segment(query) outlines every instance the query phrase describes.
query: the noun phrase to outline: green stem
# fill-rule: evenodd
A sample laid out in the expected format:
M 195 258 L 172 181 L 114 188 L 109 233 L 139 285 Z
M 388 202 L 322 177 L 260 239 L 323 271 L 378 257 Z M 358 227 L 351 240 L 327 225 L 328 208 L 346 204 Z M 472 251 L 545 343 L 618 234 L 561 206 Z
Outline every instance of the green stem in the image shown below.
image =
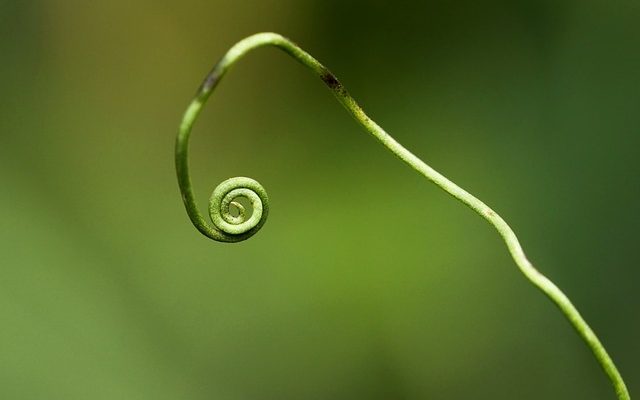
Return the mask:
M 496 229 L 504 241 L 513 259 L 526 278 L 556 304 L 588 346 L 612 383 L 619 400 L 629 400 L 630 396 L 623 380 L 612 360 L 595 334 L 565 294 L 552 282 L 538 271 L 526 257 L 515 234 L 505 221 L 491 208 L 432 168 L 401 145 L 368 117 L 335 76 L 322 64 L 287 38 L 275 33 L 259 33 L 246 38 L 234 45 L 216 65 L 203 82 L 183 118 L 177 138 L 175 159 L 178 180 L 186 210 L 192 222 L 201 233 L 217 241 L 234 242 L 245 240 L 257 232 L 265 222 L 268 212 L 268 198 L 264 189 L 260 184 L 249 178 L 231 178 L 216 188 L 210 200 L 210 214 L 214 225 L 210 226 L 198 210 L 193 192 L 188 169 L 188 143 L 192 127 L 204 104 L 225 73 L 240 59 L 252 50 L 265 46 L 274 46 L 280 49 L 317 74 L 360 125 L 409 166 L 455 198 L 475 211 Z M 232 200 L 238 197 L 246 197 L 252 202 L 253 212 L 250 218 L 245 219 L 243 207 Z M 237 207 L 240 216 L 232 216 L 231 206 Z

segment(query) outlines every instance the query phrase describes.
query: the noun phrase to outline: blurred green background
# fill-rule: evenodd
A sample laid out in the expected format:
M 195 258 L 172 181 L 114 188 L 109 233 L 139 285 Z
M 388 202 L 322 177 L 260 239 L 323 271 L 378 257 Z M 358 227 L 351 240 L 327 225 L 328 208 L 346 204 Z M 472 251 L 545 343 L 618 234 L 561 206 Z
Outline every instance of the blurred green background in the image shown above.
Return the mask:
M 191 140 L 194 187 L 204 207 L 210 190 L 229 176 L 252 176 L 268 188 L 272 206 L 269 222 L 252 240 L 234 245 L 217 244 L 200 235 L 189 223 L 178 192 L 173 163 L 173 144 L 179 121 L 198 84 L 216 61 L 235 41 L 258 31 L 276 31 L 292 38 L 334 71 L 369 114 L 409 149 L 496 209 L 514 228 L 531 260 L 566 291 L 604 342 L 634 394 L 640 394 L 640 307 L 638 258 L 639 204 L 640 7 L 633 1 L 427 1 L 408 4 L 373 1 L 155 1 L 0 0 L 0 129 L 0 399 L 213 399 L 217 400 L 314 399 L 614 399 L 613 391 L 591 354 L 556 308 L 521 276 L 495 232 L 484 221 L 402 164 L 359 128 L 318 79 L 276 49 L 263 49 L 251 54 L 230 73 L 209 102 Z

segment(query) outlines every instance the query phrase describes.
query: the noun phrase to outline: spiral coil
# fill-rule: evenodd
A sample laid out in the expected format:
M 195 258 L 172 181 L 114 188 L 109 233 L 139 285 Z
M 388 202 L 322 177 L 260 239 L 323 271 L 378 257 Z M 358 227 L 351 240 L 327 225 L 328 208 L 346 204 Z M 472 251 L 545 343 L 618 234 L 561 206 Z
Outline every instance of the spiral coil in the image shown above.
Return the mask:
M 268 199 L 266 191 L 260 183 L 250 178 L 244 177 L 234 177 L 224 181 L 217 186 L 212 193 L 209 200 L 209 215 L 214 226 L 221 231 L 230 235 L 242 235 L 250 232 L 254 233 L 258 231 L 266 221 L 268 213 Z M 251 204 L 252 210 L 251 214 L 247 217 L 245 209 L 243 205 L 235 200 L 242 197 L 247 199 Z M 231 207 L 235 207 L 239 215 L 233 215 Z

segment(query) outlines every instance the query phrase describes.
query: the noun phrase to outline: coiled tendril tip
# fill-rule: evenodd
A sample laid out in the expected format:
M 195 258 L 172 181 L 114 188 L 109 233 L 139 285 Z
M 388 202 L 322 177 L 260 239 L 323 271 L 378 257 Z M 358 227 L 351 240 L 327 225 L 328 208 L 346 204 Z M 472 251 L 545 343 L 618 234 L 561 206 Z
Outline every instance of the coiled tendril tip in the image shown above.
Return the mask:
M 212 193 L 209 200 L 209 215 L 214 226 L 221 231 L 231 235 L 241 235 L 249 233 L 253 234 L 259 230 L 266 221 L 268 213 L 268 197 L 266 191 L 260 183 L 250 178 L 244 177 L 234 177 L 224 181 L 217 186 Z M 239 198 L 245 198 L 250 202 L 252 211 L 248 219 L 244 207 L 241 203 L 234 201 Z M 238 215 L 233 215 L 231 207 L 234 206 L 238 212 Z

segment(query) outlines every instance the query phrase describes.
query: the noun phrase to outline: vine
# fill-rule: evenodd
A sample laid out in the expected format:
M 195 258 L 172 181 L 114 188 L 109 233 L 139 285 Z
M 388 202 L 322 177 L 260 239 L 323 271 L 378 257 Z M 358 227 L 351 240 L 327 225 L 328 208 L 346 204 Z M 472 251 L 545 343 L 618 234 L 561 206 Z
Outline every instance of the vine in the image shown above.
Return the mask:
M 231 178 L 221 183 L 212 193 L 209 203 L 209 212 L 213 225 L 209 225 L 198 209 L 190 180 L 188 160 L 188 143 L 193 125 L 208 98 L 223 77 L 234 64 L 252 50 L 265 46 L 273 46 L 279 48 L 319 76 L 339 101 L 363 128 L 377 139 L 390 151 L 416 171 L 480 215 L 498 231 L 516 264 L 528 280 L 545 294 L 558 307 L 592 351 L 595 357 L 612 383 L 619 400 L 631 400 L 625 384 L 613 361 L 595 334 L 566 295 L 551 281 L 537 270 L 526 257 L 514 232 L 499 215 L 484 203 L 429 166 L 396 141 L 376 123 L 368 117 L 335 76 L 322 64 L 287 38 L 275 33 L 258 33 L 242 40 L 233 46 L 215 66 L 205 79 L 185 112 L 176 141 L 175 159 L 178 182 L 187 213 L 194 226 L 204 235 L 214 240 L 224 242 L 237 242 L 245 240 L 254 235 L 264 224 L 268 216 L 269 203 L 266 191 L 256 180 L 244 177 Z M 251 201 L 252 211 L 248 217 L 245 208 L 235 200 L 242 197 Z

